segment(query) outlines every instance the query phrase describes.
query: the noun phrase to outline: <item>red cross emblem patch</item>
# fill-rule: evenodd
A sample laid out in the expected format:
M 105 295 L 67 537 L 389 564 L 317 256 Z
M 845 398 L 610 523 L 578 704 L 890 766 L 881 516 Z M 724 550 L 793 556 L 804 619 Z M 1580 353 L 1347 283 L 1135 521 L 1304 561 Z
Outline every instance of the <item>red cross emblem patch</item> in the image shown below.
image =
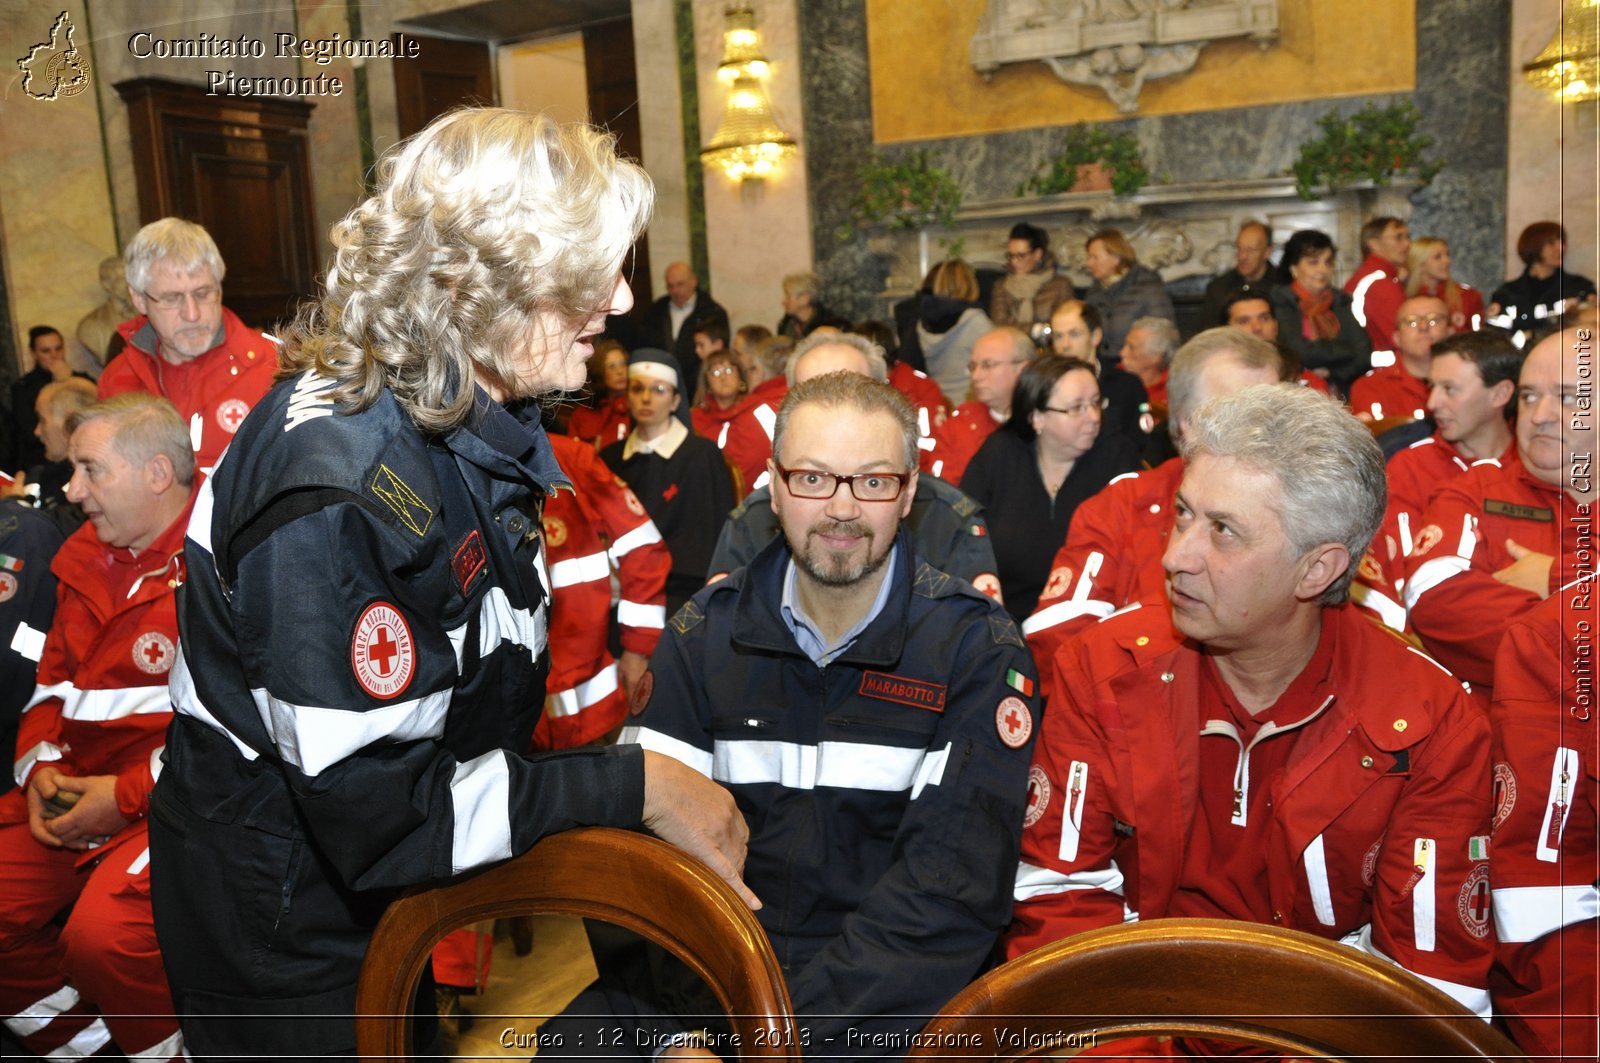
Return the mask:
M 1487 865 L 1480 864 L 1474 867 L 1461 888 L 1458 898 L 1458 912 L 1464 929 L 1474 937 L 1482 939 L 1489 933 L 1491 918 L 1490 892 Z
M 150 631 L 141 635 L 133 642 L 132 657 L 136 666 L 148 674 L 157 675 L 168 672 L 174 663 L 176 650 L 173 641 L 163 633 L 156 631 Z
M 1028 797 L 1023 827 L 1030 827 L 1043 816 L 1049 804 L 1052 791 L 1049 779 L 1044 770 L 1036 764 L 1030 767 L 1028 778 Z
M 0 570 L 0 603 L 11 599 L 16 594 L 19 585 L 17 577 L 9 571 Z
M 236 398 L 226 400 L 218 405 L 216 412 L 216 420 L 220 427 L 230 435 L 235 434 L 250 410 L 249 404 Z
M 395 607 L 386 602 L 378 602 L 367 607 L 358 620 L 352 641 L 351 654 L 352 668 L 361 687 L 376 698 L 387 700 L 398 696 L 408 687 L 415 673 L 416 655 L 414 643 L 407 623 Z
M 1031 736 L 1033 724 L 1030 712 L 1025 702 L 1013 695 L 1003 699 L 996 708 L 996 724 L 999 737 L 1006 746 L 1014 749 L 1021 748 Z

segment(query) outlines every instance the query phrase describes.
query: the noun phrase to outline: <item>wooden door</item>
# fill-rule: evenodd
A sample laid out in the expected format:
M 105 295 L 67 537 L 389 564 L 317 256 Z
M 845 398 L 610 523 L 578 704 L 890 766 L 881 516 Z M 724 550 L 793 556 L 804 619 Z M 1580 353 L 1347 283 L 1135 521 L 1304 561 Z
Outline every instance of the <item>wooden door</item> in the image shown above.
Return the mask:
M 199 86 L 156 79 L 138 79 L 114 85 L 127 105 L 142 224 L 172 215 L 203 225 L 214 238 L 226 267 L 224 302 L 248 324 L 269 330 L 292 316 L 301 300 L 314 296 L 317 258 L 309 144 L 306 129 L 314 104 L 271 97 L 211 97 Z
M 393 63 L 399 132 L 403 138 L 419 131 L 436 117 L 464 104 L 493 105 L 496 101 L 490 49 L 487 43 L 444 39 L 406 34 L 407 38 L 418 42 L 418 58 Z M 397 48 L 401 46 L 401 35 L 394 36 Z

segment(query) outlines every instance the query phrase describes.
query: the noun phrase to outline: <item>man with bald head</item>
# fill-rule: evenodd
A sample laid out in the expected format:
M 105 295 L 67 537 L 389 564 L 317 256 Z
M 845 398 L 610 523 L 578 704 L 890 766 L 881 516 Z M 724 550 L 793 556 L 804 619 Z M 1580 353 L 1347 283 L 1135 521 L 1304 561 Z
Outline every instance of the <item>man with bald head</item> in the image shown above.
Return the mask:
M 694 342 L 696 324 L 718 322 L 724 334 L 730 331 L 727 311 L 708 295 L 699 291 L 699 279 L 691 264 L 676 260 L 666 267 L 664 278 L 667 294 L 653 303 L 643 322 L 644 345 L 666 350 L 673 353 L 683 370 L 685 383 L 699 381 L 699 361 Z M 694 394 L 685 405 L 690 405 L 700 397 Z
M 1150 470 L 1122 475 L 1080 506 L 1074 517 L 1065 543 L 1056 554 L 1045 589 L 1023 629 L 1037 660 L 1050 660 L 1057 649 L 1071 637 L 1121 607 L 1161 593 L 1166 578 L 1160 562 L 1172 526 L 1173 500 L 1184 473 L 1185 460 L 1179 455 Z M 1197 335 L 1174 354 L 1168 376 L 1169 431 L 1180 446 L 1191 415 L 1207 401 L 1254 385 L 1280 381 L 1282 359 L 1275 345 L 1236 328 L 1215 328 Z M 1041 670 L 1047 685 L 1051 669 Z
M 1265 292 L 1279 283 L 1287 283 L 1287 279 L 1270 259 L 1272 239 L 1271 227 L 1260 221 L 1247 221 L 1240 228 L 1235 243 L 1236 261 L 1235 267 L 1213 278 L 1206 286 L 1203 310 L 1203 320 L 1212 324 L 1220 319 L 1228 302 L 1234 294 L 1247 287 Z
M 1391 362 L 1380 364 L 1385 352 L 1376 349 L 1372 355 L 1374 367 L 1354 382 L 1350 392 L 1350 407 L 1358 418 L 1372 423 L 1395 418 L 1423 419 L 1427 412 L 1433 346 L 1451 333 L 1449 306 L 1436 296 L 1418 295 L 1407 299 L 1400 305 L 1393 328 Z
M 1037 350 L 1028 334 L 1011 325 L 985 332 L 974 344 L 968 365 L 972 399 L 959 405 L 934 432 L 931 438 L 918 441 L 921 448 L 920 469 L 954 484 L 959 484 L 966 467 L 985 439 L 1010 418 L 1012 392 L 1022 371 L 1037 355 Z
M 1579 576 L 1582 567 L 1593 573 L 1593 542 L 1581 543 L 1576 530 L 1591 523 L 1596 483 L 1591 463 L 1595 451 L 1591 396 L 1579 396 L 1579 381 L 1592 379 L 1595 353 L 1592 329 L 1575 328 L 1551 335 L 1536 345 L 1522 363 L 1516 398 L 1515 451 L 1498 460 L 1484 459 L 1439 489 L 1428 504 L 1406 561 L 1405 597 L 1411 624 L 1428 650 L 1486 700 L 1490 697 L 1495 653 L 1508 624 Z

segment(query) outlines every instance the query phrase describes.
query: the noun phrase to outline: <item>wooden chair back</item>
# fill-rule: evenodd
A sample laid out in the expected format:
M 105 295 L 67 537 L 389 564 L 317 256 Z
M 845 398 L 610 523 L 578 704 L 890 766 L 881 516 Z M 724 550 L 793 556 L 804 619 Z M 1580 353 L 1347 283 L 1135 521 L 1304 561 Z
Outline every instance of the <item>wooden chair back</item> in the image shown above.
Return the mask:
M 992 970 L 954 998 L 926 1028 L 907 1061 L 945 1056 L 1002 1060 L 1029 1059 L 1110 1042 L 1119 1037 L 1184 1036 L 1216 1039 L 1275 1049 L 1296 1057 L 1389 1060 L 1428 1058 L 1513 1060 L 1526 1058 L 1505 1037 L 1438 990 L 1397 967 L 1354 949 L 1304 933 L 1244 922 L 1202 919 L 1165 919 L 1100 929 L 1057 941 Z
M 670 844 L 647 835 L 610 828 L 585 828 L 551 835 L 520 856 L 441 886 L 411 891 L 390 906 L 373 934 L 357 985 L 357 1055 L 371 1061 L 412 1059 L 409 1012 L 418 978 L 436 943 L 452 929 L 485 920 L 537 913 L 582 916 L 625 927 L 672 952 L 708 983 L 727 1012 L 743 1058 L 786 1057 L 799 1040 L 783 975 L 763 928 L 731 888 L 709 869 Z

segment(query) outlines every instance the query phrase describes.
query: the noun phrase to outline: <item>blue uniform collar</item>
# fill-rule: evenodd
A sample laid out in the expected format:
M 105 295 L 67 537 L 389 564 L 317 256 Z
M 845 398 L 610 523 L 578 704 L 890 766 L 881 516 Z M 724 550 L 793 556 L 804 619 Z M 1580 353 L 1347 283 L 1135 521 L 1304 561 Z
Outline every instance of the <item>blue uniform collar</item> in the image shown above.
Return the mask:
M 811 656 L 800 647 L 783 614 L 784 582 L 792 556 L 785 538 L 780 534 L 749 564 L 738 592 L 734 642 L 740 646 L 792 655 Z M 909 614 L 914 553 L 909 533 L 903 523 L 897 534 L 883 589 L 879 596 L 881 604 L 859 633 L 830 663 L 889 665 L 899 660 L 903 651 Z
M 492 398 L 480 387 L 475 387 L 473 410 L 464 428 L 450 434 L 447 441 L 452 449 L 478 464 L 488 467 L 511 465 L 548 495 L 559 487 L 572 488 L 569 479 L 557 461 L 544 430 L 539 424 L 537 404 L 527 403 L 514 412 Z

